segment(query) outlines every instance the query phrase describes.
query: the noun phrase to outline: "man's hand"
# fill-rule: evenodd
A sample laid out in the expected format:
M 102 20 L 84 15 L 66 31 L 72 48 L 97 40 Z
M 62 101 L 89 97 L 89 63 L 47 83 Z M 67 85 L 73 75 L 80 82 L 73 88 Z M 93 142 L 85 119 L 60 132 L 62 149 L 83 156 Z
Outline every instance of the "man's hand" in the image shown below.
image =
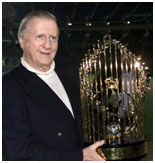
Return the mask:
M 97 148 L 103 145 L 104 144 L 104 140 L 99 140 L 101 141 L 98 141 L 91 145 L 83 149 L 83 161 L 104 161 L 107 159 L 105 157 L 101 157 L 97 152 Z

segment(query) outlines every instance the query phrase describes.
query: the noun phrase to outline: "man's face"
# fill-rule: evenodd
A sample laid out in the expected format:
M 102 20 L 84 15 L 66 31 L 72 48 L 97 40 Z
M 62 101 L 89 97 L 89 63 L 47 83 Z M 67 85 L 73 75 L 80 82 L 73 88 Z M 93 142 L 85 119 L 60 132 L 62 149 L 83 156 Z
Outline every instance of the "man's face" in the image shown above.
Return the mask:
M 32 67 L 41 71 L 47 71 L 49 68 L 56 54 L 58 47 L 58 29 L 57 25 L 54 20 L 43 18 L 34 18 L 29 22 L 28 29 L 24 32 L 24 36 L 21 38 L 19 38 L 19 42 L 23 50 L 24 54 L 24 58 Z

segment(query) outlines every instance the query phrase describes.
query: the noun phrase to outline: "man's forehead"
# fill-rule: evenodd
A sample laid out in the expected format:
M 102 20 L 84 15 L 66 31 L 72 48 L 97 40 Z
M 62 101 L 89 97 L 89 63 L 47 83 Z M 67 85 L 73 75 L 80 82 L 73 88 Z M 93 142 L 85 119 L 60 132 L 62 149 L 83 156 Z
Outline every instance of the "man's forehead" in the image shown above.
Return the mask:
M 28 32 L 30 35 L 35 34 L 41 34 L 46 33 L 47 35 L 47 32 L 50 36 L 52 34 L 53 36 L 53 34 L 57 36 L 59 35 L 59 30 L 56 22 L 55 21 L 55 20 L 49 18 L 41 17 L 33 17 L 32 19 L 31 17 L 31 21 L 30 19 L 28 23 L 27 30 L 30 32 Z
M 33 18 L 29 23 L 28 27 L 29 29 L 29 30 L 33 31 L 37 32 L 35 31 L 43 30 L 47 30 L 48 27 L 48 32 L 52 31 L 50 32 L 52 32 L 56 30 L 57 32 L 58 28 L 57 25 L 55 21 L 51 19 L 41 18 Z
M 44 21 L 49 22 L 53 24 L 57 24 L 56 23 L 53 19 L 42 17 L 34 17 L 29 20 L 29 24 L 34 24 L 39 23 L 37 24 L 42 24 L 43 21 L 46 22 Z

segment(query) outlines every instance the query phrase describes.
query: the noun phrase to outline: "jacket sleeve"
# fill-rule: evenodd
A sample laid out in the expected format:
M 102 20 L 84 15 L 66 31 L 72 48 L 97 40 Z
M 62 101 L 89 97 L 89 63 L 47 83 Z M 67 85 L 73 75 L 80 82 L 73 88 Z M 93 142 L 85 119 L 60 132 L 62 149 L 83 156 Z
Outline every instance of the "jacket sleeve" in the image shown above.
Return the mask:
M 15 87 L 10 88 L 4 83 L 3 82 L 2 99 L 2 124 L 3 146 L 3 150 L 4 160 L 16 161 L 20 160 L 21 161 L 45 161 L 43 160 L 50 161 L 66 160 L 75 161 L 75 160 L 79 161 L 83 159 L 82 152 L 82 150 L 80 149 L 76 151 L 71 151 L 68 153 L 59 153 L 61 152 L 55 150 L 54 147 L 49 146 L 49 145 L 35 139 L 35 138 L 31 124 L 29 119 L 28 114 L 26 111 L 24 100 L 21 96 L 21 94 L 19 90 L 14 88 Z

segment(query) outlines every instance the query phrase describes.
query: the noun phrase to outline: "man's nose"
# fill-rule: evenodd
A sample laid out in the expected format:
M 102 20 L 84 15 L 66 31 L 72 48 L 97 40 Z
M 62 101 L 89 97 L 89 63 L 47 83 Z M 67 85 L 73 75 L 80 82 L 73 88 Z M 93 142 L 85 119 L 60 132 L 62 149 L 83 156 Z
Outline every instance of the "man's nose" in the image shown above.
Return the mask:
M 43 46 L 44 48 L 49 49 L 51 48 L 51 43 L 50 39 L 46 38 L 44 41 Z

